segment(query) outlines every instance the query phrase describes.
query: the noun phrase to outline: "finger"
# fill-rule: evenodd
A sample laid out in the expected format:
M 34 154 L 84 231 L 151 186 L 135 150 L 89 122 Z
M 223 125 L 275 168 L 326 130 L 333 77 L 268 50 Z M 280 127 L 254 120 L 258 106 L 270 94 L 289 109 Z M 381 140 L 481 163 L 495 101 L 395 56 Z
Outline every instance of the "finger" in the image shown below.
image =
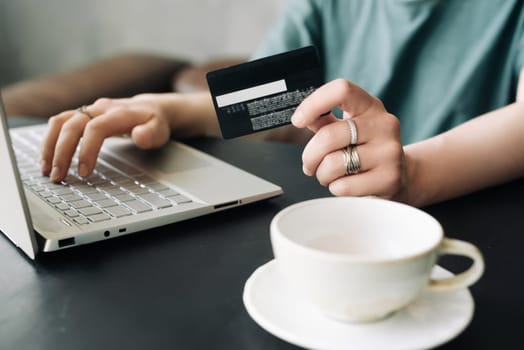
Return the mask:
M 310 176 L 316 172 L 318 166 L 324 157 L 328 154 L 344 147 L 351 143 L 351 130 L 349 122 L 344 119 L 327 125 L 317 131 L 317 132 L 308 143 L 305 148 L 302 156 L 304 173 Z M 374 110 L 352 119 L 357 131 L 357 145 L 363 145 L 369 143 L 385 148 L 391 145 L 401 150 L 400 128 L 400 124 L 397 118 L 393 115 L 386 112 L 378 113 Z
M 130 134 L 135 126 L 145 123 L 152 117 L 152 113 L 146 113 L 142 111 L 130 109 L 124 106 L 117 106 L 100 115 L 93 119 L 86 125 L 82 141 L 79 152 L 78 163 L 78 171 L 79 175 L 85 177 L 90 175 L 95 167 L 97 158 L 103 143 L 107 137 L 125 134 Z
M 63 123 L 55 146 L 50 177 L 53 182 L 60 182 L 67 174 L 71 161 L 83 132 L 85 126 L 90 119 L 83 113 L 75 111 L 72 117 Z
M 137 146 L 143 149 L 147 149 L 156 148 L 164 145 L 168 140 L 170 136 L 170 128 L 165 119 L 153 117 L 145 123 L 138 125 L 134 127 L 131 133 L 131 137 Z
M 320 162 L 329 154 L 347 146 L 351 140 L 351 130 L 347 120 L 337 120 L 320 128 L 308 143 L 305 148 L 302 156 L 304 172 L 308 175 L 311 175 L 315 173 Z M 357 121 L 354 121 L 358 131 Z M 366 131 L 364 134 L 372 134 Z
M 322 114 L 327 110 L 331 110 L 335 108 L 339 107 L 348 113 L 352 117 L 358 116 L 373 107 L 378 100 L 373 97 L 360 87 L 344 79 L 338 79 L 327 83 L 316 90 L 306 98 L 302 102 L 297 108 L 292 118 L 293 125 L 300 128 L 305 127 L 313 123 Z
M 315 133 L 323 127 L 329 124 L 339 121 L 339 120 L 336 116 L 331 113 L 327 115 L 322 116 L 315 120 L 310 124 L 307 127 L 309 130 Z
M 401 188 L 402 182 L 401 172 L 400 168 L 390 167 L 378 167 L 369 171 L 360 173 L 354 175 L 341 177 L 329 184 L 329 189 L 331 193 L 337 196 L 370 196 L 368 195 L 378 196 L 387 199 L 395 199 Z
M 325 156 L 320 163 L 315 174 L 319 183 L 323 186 L 327 186 L 332 182 L 341 177 L 348 176 L 346 173 L 346 156 L 343 149 L 339 149 Z M 357 152 L 360 162 L 360 172 L 365 172 L 377 166 L 382 159 L 380 152 L 378 152 L 372 147 L 364 145 L 365 146 L 359 146 L 354 150 Z M 348 154 L 347 156 L 350 157 L 350 150 L 347 150 Z
M 381 144 L 379 148 L 371 144 L 358 145 L 353 149 L 357 153 L 360 164 L 360 169 L 359 174 L 372 170 L 379 167 L 385 168 L 390 167 L 395 169 L 400 168 L 403 161 L 403 152 L 401 144 L 390 142 L 385 144 Z M 337 179 L 346 176 L 346 159 L 343 150 L 338 150 L 327 155 L 320 163 L 315 174 L 320 184 L 324 186 L 328 185 Z
M 55 147 L 62 127 L 65 122 L 74 115 L 74 111 L 66 111 L 57 115 L 50 117 L 48 121 L 48 126 L 46 134 L 41 145 L 41 156 L 40 163 L 41 171 L 43 175 L 48 176 L 51 171 L 54 154 Z

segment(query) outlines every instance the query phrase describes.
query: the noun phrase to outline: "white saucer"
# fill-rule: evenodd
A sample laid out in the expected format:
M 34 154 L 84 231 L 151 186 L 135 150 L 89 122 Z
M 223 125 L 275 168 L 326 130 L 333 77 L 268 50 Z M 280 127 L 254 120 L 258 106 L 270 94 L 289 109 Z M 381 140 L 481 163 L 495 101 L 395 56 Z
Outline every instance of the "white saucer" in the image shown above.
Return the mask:
M 375 350 L 386 349 L 422 349 L 438 346 L 453 338 L 463 331 L 471 320 L 474 309 L 473 298 L 467 289 L 454 292 L 424 293 L 411 305 L 382 321 L 361 324 L 343 323 L 326 317 L 295 296 L 290 295 L 281 284 L 274 259 L 255 271 L 246 282 L 243 295 L 244 304 L 250 316 L 265 330 L 282 339 L 298 346 L 313 349 L 371 349 Z M 435 278 L 450 276 L 450 272 L 436 265 L 433 274 Z

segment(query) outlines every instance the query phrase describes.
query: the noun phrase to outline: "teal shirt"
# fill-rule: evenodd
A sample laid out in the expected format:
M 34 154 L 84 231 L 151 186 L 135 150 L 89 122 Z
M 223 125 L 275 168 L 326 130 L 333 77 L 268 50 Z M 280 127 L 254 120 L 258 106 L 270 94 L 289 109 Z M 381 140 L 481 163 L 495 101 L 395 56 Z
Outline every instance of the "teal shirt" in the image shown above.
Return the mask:
M 294 0 L 287 3 L 280 17 L 273 26 L 254 57 L 260 57 L 312 44 L 317 47 L 325 72 L 326 82 L 340 77 L 350 80 L 382 100 L 388 111 L 397 116 L 401 122 L 402 142 L 406 144 L 428 138 L 479 115 L 514 102 L 519 72 L 524 65 L 524 5 L 522 0 Z

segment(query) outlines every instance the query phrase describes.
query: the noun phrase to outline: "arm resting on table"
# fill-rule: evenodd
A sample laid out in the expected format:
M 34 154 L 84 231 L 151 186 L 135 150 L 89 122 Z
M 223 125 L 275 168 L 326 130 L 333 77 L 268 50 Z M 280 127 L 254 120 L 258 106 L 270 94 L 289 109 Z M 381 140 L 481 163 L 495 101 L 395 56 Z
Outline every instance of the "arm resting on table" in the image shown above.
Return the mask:
M 43 76 L 35 79 L 22 81 L 2 88 L 2 93 L 7 115 L 32 116 L 46 118 L 68 109 L 73 109 L 84 104 L 89 104 L 100 97 L 127 97 L 144 92 L 162 92 L 171 91 L 173 77 L 182 69 L 189 67 L 186 62 L 170 58 L 144 54 L 124 54 L 97 61 L 84 67 L 51 75 Z

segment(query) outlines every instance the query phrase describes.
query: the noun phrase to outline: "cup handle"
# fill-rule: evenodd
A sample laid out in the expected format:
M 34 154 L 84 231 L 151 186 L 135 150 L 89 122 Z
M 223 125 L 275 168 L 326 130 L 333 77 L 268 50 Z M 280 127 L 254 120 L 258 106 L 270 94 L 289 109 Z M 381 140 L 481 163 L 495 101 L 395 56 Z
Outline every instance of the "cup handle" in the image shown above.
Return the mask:
M 477 281 L 483 273 L 484 269 L 484 261 L 481 253 L 477 247 L 470 243 L 454 239 L 444 238 L 438 251 L 438 255 L 447 255 L 445 254 L 465 256 L 471 258 L 473 262 L 469 269 L 461 273 L 451 277 L 440 279 L 430 279 L 428 289 L 432 291 L 450 291 L 468 287 Z

